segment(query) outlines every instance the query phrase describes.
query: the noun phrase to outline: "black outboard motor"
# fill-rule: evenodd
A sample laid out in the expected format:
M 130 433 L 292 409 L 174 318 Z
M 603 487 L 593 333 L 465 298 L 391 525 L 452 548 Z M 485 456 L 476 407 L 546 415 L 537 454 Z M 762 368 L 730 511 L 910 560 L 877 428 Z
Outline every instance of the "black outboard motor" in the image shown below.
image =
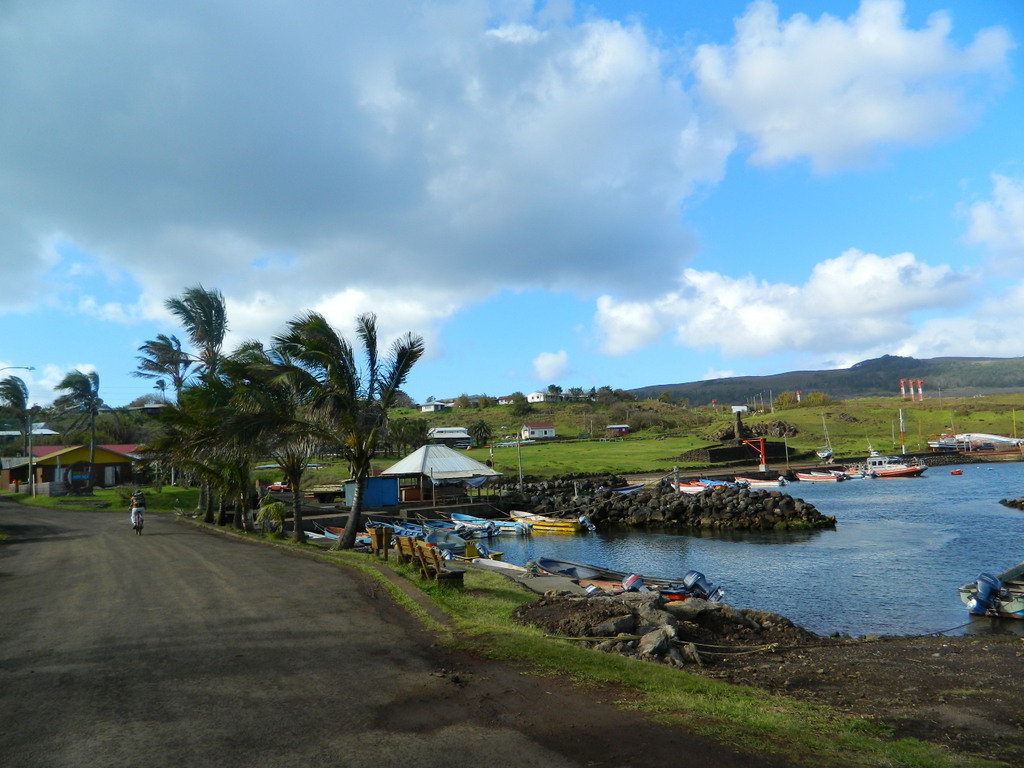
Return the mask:
M 984 615 L 994 607 L 993 603 L 997 600 L 1002 586 L 1001 581 L 996 577 L 987 573 L 981 573 L 976 580 L 977 592 L 968 603 L 968 614 L 979 616 Z
M 683 577 L 683 586 L 693 597 L 705 599 L 709 602 L 716 602 L 721 601 L 724 597 L 724 590 L 719 587 L 714 587 L 708 582 L 703 574 L 694 570 L 689 570 Z

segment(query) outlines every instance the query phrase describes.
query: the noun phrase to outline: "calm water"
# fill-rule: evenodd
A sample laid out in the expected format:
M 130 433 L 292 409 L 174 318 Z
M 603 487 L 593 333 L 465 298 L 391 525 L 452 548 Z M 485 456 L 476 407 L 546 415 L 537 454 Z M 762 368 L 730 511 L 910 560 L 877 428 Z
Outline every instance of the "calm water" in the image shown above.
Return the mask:
M 691 568 L 702 571 L 711 582 L 726 588 L 726 601 L 736 607 L 772 610 L 817 633 L 880 634 L 921 634 L 951 629 L 969 621 L 956 589 L 983 571 L 997 573 L 1024 559 L 1024 512 L 999 505 L 999 499 L 1024 497 L 1024 462 L 963 466 L 963 475 L 952 476 L 949 467 L 933 467 L 921 478 L 864 479 L 833 484 L 793 483 L 784 490 L 815 505 L 821 513 L 837 517 L 836 530 L 789 534 L 724 534 L 686 535 L 629 531 L 600 531 L 583 535 L 535 534 L 531 537 L 501 537 L 500 546 L 506 561 L 521 564 L 540 556 L 602 565 L 618 570 L 658 575 L 678 575 Z M 951 634 L 993 630 L 1024 633 L 1024 622 L 981 620 Z

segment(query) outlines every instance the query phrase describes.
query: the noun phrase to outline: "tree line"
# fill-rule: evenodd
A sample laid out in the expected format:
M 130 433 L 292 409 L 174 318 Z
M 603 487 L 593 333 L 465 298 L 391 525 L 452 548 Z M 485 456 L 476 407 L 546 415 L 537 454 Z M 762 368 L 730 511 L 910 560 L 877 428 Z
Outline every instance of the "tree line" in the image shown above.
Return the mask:
M 311 458 L 329 453 L 346 459 L 355 485 L 349 519 L 338 547 L 351 548 L 362 525 L 363 490 L 374 453 L 387 442 L 414 442 L 420 438 L 420 425 L 402 424 L 389 431 L 388 411 L 403 395 L 400 388 L 425 350 L 422 338 L 410 332 L 398 337 L 386 351 L 379 348 L 377 317 L 372 313 L 360 314 L 355 321 L 356 348 L 318 312 L 303 312 L 288 322 L 268 345 L 249 339 L 228 353 L 223 348 L 228 326 L 226 303 L 221 292 L 197 285 L 164 302 L 191 344 L 191 353 L 175 335 L 160 335 L 140 346 L 136 376 L 156 380 L 163 399 L 169 382 L 174 398 L 160 407 L 155 431 L 140 449 L 149 464 L 170 468 L 192 479 L 200 487 L 200 506 L 207 522 L 225 523 L 228 505 L 234 508 L 234 526 L 242 528 L 255 503 L 253 468 L 258 458 L 276 459 L 292 489 L 293 538 L 303 541 L 300 487 Z M 55 413 L 74 413 L 77 420 L 90 425 L 90 461 L 94 461 L 97 417 L 103 408 L 98 374 L 73 371 L 57 386 L 64 394 L 54 402 Z M 33 415 L 24 382 L 14 376 L 0 381 L 0 403 L 16 416 L 27 441 Z

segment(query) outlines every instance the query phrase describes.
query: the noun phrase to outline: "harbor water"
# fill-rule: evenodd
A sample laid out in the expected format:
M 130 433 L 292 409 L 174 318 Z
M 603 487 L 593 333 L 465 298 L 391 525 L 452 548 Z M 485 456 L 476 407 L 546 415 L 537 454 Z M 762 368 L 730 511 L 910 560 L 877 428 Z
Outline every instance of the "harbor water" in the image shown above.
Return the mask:
M 970 622 L 957 590 L 960 584 L 973 581 L 981 572 L 998 573 L 1024 559 L 1024 511 L 1000 505 L 999 500 L 1024 497 L 1024 462 L 932 467 L 920 478 L 859 479 L 836 483 L 793 483 L 780 490 L 812 503 L 823 514 L 837 517 L 835 530 L 787 533 L 689 533 L 611 529 L 577 535 L 537 533 L 529 537 L 502 536 L 494 541 L 506 561 L 522 565 L 543 556 L 599 565 L 622 571 L 659 576 L 677 576 L 692 568 L 699 571 L 712 583 L 726 589 L 726 602 L 736 607 L 774 611 L 817 633 L 909 635 L 947 631 L 951 634 L 991 631 L 1024 632 L 1024 621 L 982 619 Z M 963 475 L 951 475 L 953 468 L 962 469 Z

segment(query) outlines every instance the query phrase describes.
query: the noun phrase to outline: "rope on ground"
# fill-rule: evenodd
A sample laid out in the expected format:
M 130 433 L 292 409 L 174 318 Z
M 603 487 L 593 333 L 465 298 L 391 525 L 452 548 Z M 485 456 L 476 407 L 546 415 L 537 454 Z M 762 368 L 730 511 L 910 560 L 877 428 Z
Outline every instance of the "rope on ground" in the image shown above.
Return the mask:
M 736 656 L 764 652 L 774 652 L 781 649 L 778 643 L 771 643 L 754 646 L 738 646 L 718 645 L 682 640 L 672 640 L 676 646 L 686 646 L 691 645 L 701 648 L 710 648 L 729 649 L 729 651 L 703 651 L 701 653 L 726 656 Z M 642 639 L 642 635 L 592 636 L 568 636 L 552 635 L 554 639 L 570 641 L 614 641 L 621 642 L 636 641 Z M 802 646 L 792 646 L 793 650 Z M 783 648 L 780 650 L 788 650 L 792 648 Z

